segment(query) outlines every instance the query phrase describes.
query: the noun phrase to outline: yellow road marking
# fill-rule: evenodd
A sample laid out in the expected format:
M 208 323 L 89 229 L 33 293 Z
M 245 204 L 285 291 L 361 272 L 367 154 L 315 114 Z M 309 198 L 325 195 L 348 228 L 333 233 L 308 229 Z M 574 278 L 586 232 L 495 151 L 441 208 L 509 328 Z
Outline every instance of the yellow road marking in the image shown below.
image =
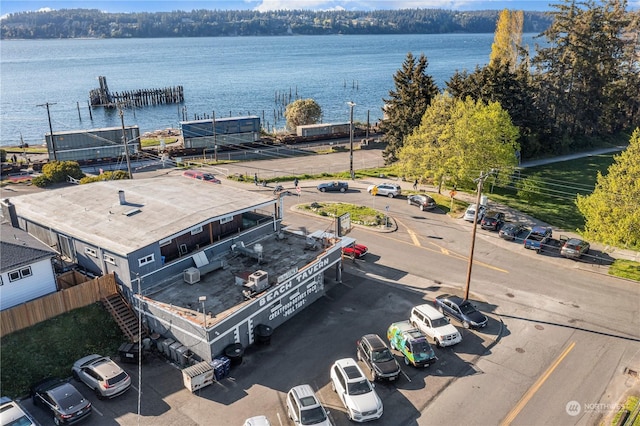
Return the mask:
M 407 228 L 407 230 L 415 246 L 421 247 L 421 244 L 415 232 Z
M 409 229 L 408 227 L 396 219 L 396 221 L 406 229 L 410 236 L 413 242 L 411 245 L 416 246 L 422 249 L 466 261 L 468 261 L 468 256 L 460 254 L 455 252 L 451 252 L 446 248 L 431 241 L 429 243 L 438 248 L 438 251 L 421 245 L 417 234 Z M 363 231 L 371 234 L 375 234 L 378 238 L 384 238 L 405 244 L 411 244 L 406 241 L 390 237 L 390 234 L 380 233 L 366 229 L 362 229 Z M 475 260 L 473 261 L 474 265 L 481 266 L 498 272 L 509 273 L 509 271 L 498 267 Z M 293 212 L 298 214 L 303 215 L 305 214 L 293 211 Z
M 511 424 L 515 418 L 526 405 L 529 401 L 563 360 L 575 346 L 575 342 L 571 342 L 571 343 L 545 372 L 529 389 L 515 406 L 500 424 L 500 426 L 506 426 Z
M 446 248 L 435 243 L 431 241 L 429 243 L 438 248 L 440 253 L 450 257 L 452 257 L 467 261 L 468 261 L 468 256 L 460 254 L 455 252 L 451 252 Z M 439 251 L 423 247 L 420 243 L 418 239 L 418 235 L 403 223 L 396 219 L 396 222 L 401 225 L 406 229 L 412 240 L 414 245 L 423 249 L 431 251 L 436 253 Z M 496 267 L 495 266 L 474 260 L 474 264 L 488 268 L 496 271 L 505 273 L 509 273 L 509 271 Z M 388 234 L 380 234 L 380 236 L 384 238 L 388 238 L 398 242 L 407 243 L 401 240 L 389 237 Z

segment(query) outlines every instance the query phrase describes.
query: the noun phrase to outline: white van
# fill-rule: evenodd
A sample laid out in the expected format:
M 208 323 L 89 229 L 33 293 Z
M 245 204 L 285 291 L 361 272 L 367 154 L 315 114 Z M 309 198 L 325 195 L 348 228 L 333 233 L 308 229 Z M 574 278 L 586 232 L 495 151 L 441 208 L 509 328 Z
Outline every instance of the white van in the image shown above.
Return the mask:
M 410 322 L 423 333 L 432 339 L 436 345 L 442 347 L 451 346 L 461 342 L 462 338 L 460 332 L 448 321 L 450 320 L 432 306 L 427 304 L 412 307 L 410 318 Z

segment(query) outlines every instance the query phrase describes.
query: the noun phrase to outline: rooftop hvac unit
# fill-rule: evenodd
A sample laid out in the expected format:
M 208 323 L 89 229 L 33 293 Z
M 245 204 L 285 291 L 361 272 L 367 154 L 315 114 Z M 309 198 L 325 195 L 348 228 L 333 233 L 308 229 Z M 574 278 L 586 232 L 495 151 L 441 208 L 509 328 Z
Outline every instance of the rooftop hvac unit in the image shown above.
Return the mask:
M 191 267 L 192 268 L 184 269 L 183 274 L 184 282 L 191 285 L 200 281 L 200 273 L 199 269 Z
M 260 270 L 251 274 L 248 278 L 248 282 L 246 286 L 250 288 L 253 292 L 261 292 L 269 287 L 268 277 L 268 273 L 262 270 Z

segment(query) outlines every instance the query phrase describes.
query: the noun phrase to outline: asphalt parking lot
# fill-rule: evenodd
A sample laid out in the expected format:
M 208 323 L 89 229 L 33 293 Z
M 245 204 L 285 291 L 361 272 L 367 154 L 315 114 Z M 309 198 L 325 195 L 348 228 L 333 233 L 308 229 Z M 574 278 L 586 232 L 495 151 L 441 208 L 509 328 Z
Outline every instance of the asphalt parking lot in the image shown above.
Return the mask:
M 88 423 L 94 425 L 240 425 L 246 417 L 265 414 L 273 425 L 291 424 L 286 413 L 285 395 L 291 387 L 305 383 L 310 384 L 329 411 L 335 425 L 350 424 L 339 398 L 330 388 L 329 370 L 334 360 L 346 357 L 356 358 L 355 341 L 368 332 L 379 334 L 386 342 L 386 331 L 391 322 L 407 319 L 412 306 L 428 302 L 436 295 L 447 290 L 434 287 L 420 291 L 412 290 L 349 273 L 348 267 L 342 283 L 334 283 L 323 298 L 308 307 L 275 331 L 269 345 L 247 347 L 241 364 L 233 367 L 228 377 L 192 394 L 184 386 L 181 371 L 158 354 L 152 354 L 141 370 L 141 381 L 136 364 L 121 364 L 132 376 L 133 387 L 129 392 L 113 400 L 99 400 L 81 383 L 71 381 L 93 403 L 94 413 Z M 420 369 L 405 365 L 399 353 L 395 353 L 403 371 L 399 381 L 390 383 L 376 382 L 376 390 L 384 403 L 384 416 L 371 424 L 384 425 L 414 425 L 423 408 L 456 377 L 477 374 L 473 366 L 478 357 L 488 354 L 501 329 L 501 322 L 491 311 L 492 307 L 477 301 L 477 306 L 489 316 L 489 325 L 480 331 L 466 330 L 453 321 L 463 335 L 463 342 L 451 348 L 434 348 L 439 360 L 431 367 Z M 26 399 L 22 404 L 43 425 L 54 424 L 44 411 Z M 136 415 L 140 388 L 140 416 Z

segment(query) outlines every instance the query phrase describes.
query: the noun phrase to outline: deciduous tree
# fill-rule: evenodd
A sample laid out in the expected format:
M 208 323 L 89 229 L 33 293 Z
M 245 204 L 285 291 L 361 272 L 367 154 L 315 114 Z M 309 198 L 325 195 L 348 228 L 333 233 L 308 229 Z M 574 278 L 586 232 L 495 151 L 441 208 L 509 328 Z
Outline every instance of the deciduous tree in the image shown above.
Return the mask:
M 322 115 L 322 110 L 315 100 L 311 99 L 299 99 L 287 105 L 285 111 L 286 126 L 290 130 L 295 130 L 298 125 L 302 125 L 315 124 L 320 122 Z
M 494 36 L 490 58 L 490 64 L 509 64 L 511 71 L 514 71 L 518 64 L 519 52 L 521 48 L 522 40 L 522 34 L 524 15 L 522 11 L 511 11 L 504 9 L 500 14 Z
M 636 128 L 625 151 L 614 157 L 614 162 L 609 168 L 606 174 L 598 173 L 595 189 L 591 195 L 577 197 L 576 204 L 585 219 L 585 236 L 606 244 L 640 250 L 640 128 Z
M 451 97 L 447 92 L 436 97 L 423 116 L 420 126 L 407 138 L 405 145 L 399 152 L 400 164 L 405 175 L 431 178 L 440 186 L 446 178 L 453 184 L 468 185 L 483 171 L 494 169 L 500 170 L 503 177 L 508 177 L 517 163 L 516 153 L 520 148 L 518 142 L 518 128 L 512 123 L 508 114 L 497 102 L 485 103 L 480 100 L 476 101 L 470 98 L 463 100 Z

